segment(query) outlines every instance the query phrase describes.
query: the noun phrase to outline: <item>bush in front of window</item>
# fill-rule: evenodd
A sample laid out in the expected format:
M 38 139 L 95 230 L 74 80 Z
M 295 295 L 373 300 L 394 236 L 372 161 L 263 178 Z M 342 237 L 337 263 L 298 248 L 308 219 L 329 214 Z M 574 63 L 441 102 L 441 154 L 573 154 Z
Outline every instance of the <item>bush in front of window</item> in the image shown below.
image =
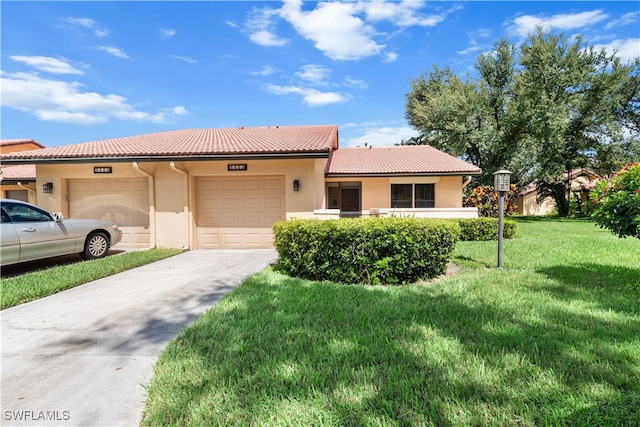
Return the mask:
M 293 220 L 277 222 L 274 226 L 274 245 L 280 255 L 275 269 L 291 276 L 312 280 L 327 280 L 339 283 L 358 284 L 404 284 L 435 277 L 444 273 L 460 233 L 460 228 L 454 221 L 422 218 L 364 218 L 329 220 Z
M 470 218 L 454 220 L 456 221 L 460 228 L 460 240 L 465 241 L 483 241 L 498 240 L 498 232 L 499 222 L 498 218 L 480 217 L 478 218 Z M 512 220 L 505 219 L 503 229 L 503 237 L 507 239 L 512 238 L 515 236 L 517 229 L 517 223 Z

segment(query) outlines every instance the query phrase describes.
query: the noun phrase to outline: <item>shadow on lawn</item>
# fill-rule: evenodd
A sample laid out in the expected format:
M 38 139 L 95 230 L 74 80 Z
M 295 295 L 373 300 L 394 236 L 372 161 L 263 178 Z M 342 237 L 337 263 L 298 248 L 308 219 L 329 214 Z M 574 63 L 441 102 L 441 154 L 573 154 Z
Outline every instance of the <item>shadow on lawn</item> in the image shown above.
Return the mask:
M 554 297 L 565 301 L 574 300 L 581 300 L 597 304 L 601 309 L 623 312 L 633 315 L 640 312 L 640 268 L 635 269 L 625 267 L 601 265 L 589 263 L 574 265 L 559 265 L 538 269 L 537 272 L 543 274 L 557 282 L 558 284 L 545 287 Z
M 197 424 L 198 414 L 177 412 L 194 407 L 193 402 L 206 401 L 202 406 L 216 407 L 222 413 L 233 413 L 233 422 L 262 424 L 277 415 L 274 411 L 296 405 L 300 423 L 324 421 L 336 425 L 397 424 L 403 425 L 512 424 L 550 424 L 587 419 L 593 414 L 576 410 L 577 390 L 602 387 L 613 391 L 609 396 L 640 396 L 637 357 L 627 347 L 640 336 L 640 321 L 631 315 L 619 320 L 605 320 L 560 306 L 547 308 L 528 317 L 531 307 L 504 307 L 482 299 L 469 300 L 434 287 L 391 289 L 311 283 L 263 272 L 249 280 L 225 300 L 228 308 L 212 310 L 203 321 L 197 322 L 169 347 L 186 353 L 175 361 L 198 359 L 200 382 L 183 382 L 169 392 L 173 399 L 145 421 L 150 424 L 165 419 L 188 419 Z M 599 414 L 616 422 L 636 415 L 629 406 L 587 402 L 599 406 Z M 224 397 L 220 401 L 208 400 L 217 393 Z M 604 306 L 606 295 L 597 295 Z M 229 403 L 228 395 L 238 398 Z M 588 285 L 581 291 L 589 293 Z M 640 308 L 636 300 L 636 314 Z

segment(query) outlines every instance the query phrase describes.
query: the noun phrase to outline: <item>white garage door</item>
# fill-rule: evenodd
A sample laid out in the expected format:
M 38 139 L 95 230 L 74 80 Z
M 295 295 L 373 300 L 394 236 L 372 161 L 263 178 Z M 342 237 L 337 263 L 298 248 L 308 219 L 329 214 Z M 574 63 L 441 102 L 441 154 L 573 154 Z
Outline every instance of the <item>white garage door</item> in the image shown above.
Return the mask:
M 196 181 L 196 210 L 197 244 L 199 248 L 212 248 L 271 247 L 273 243 L 272 227 L 275 222 L 285 219 L 285 193 L 283 176 L 262 176 L 256 177 L 221 178 L 217 177 L 199 177 Z
M 69 181 L 69 209 L 71 218 L 84 218 L 105 220 L 117 223 L 123 232 L 122 245 L 144 247 L 150 245 L 149 228 L 149 205 L 148 182 L 146 178 L 139 179 L 78 179 Z

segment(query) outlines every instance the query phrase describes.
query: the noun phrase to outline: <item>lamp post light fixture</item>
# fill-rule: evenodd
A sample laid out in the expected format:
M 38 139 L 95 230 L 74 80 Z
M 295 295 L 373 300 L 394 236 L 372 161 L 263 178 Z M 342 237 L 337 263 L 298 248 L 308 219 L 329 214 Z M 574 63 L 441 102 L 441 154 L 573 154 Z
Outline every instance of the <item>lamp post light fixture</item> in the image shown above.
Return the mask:
M 510 190 L 510 178 L 511 172 L 507 170 L 499 170 L 493 174 L 494 176 L 494 190 L 499 192 L 499 213 L 498 236 L 498 256 L 497 267 L 502 268 L 503 248 L 503 240 L 504 218 L 504 194 Z

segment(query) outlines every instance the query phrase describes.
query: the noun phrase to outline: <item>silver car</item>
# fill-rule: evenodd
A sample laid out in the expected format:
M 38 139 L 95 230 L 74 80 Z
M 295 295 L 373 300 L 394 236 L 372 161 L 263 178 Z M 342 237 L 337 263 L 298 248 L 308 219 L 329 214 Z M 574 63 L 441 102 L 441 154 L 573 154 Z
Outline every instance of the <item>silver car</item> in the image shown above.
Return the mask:
M 110 247 L 120 242 L 123 234 L 116 224 L 104 221 L 85 219 L 63 219 L 61 214 L 52 214 L 43 209 L 28 203 L 16 200 L 6 199 L 0 199 L 1 214 L 0 255 L 0 265 L 4 266 L 12 264 L 63 255 L 78 253 L 85 259 L 92 259 L 104 257 Z

